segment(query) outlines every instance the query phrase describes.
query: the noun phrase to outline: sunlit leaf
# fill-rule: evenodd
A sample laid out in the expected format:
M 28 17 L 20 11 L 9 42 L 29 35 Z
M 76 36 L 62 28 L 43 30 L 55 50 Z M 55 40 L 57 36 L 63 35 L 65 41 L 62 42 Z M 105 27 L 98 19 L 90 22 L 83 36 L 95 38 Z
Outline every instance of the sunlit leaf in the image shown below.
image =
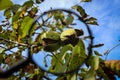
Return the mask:
M 20 34 L 21 38 L 24 38 L 28 33 L 29 29 L 30 29 L 32 24 L 34 20 L 35 19 L 28 17 L 30 16 L 26 16 L 23 20 L 19 29 L 19 36 Z
M 0 0 L 0 10 L 3 10 L 11 7 L 13 4 L 11 0 Z
M 99 56 L 94 56 L 92 59 L 91 67 L 93 70 L 97 70 L 99 67 Z

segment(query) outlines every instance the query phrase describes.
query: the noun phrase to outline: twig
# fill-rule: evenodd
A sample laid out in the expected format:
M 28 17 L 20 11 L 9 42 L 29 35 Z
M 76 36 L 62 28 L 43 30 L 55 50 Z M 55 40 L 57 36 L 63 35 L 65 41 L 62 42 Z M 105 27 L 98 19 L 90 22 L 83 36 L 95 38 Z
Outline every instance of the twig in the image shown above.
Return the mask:
M 106 50 L 108 51 L 103 54 L 106 54 L 105 60 L 107 60 L 107 57 L 110 52 L 117 47 L 120 46 L 120 43 L 116 45 L 112 48 L 108 50 Z
M 28 46 L 28 44 L 20 43 L 13 41 L 5 39 L 1 37 L 0 36 L 0 40 L 1 40 L 11 43 L 17 44 L 23 46 Z
M 3 51 L 5 51 L 9 50 L 10 52 L 14 53 L 14 51 L 10 51 L 12 50 L 6 48 L 2 46 L 0 46 L 0 47 L 6 49 Z

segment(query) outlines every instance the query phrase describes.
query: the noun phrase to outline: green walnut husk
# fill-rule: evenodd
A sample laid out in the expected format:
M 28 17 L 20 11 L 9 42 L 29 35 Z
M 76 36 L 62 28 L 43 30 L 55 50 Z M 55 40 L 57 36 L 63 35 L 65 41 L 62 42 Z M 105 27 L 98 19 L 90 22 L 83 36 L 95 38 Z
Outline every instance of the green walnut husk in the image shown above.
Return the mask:
M 69 29 L 64 31 L 63 31 L 60 36 L 61 41 L 64 41 L 69 38 L 67 37 L 73 35 L 73 36 L 77 36 L 76 33 L 75 29 Z
M 76 45 L 79 39 L 79 35 L 80 36 L 84 34 L 83 31 L 84 30 L 74 29 L 68 29 L 64 31 L 63 31 L 60 36 L 61 41 L 63 45 L 72 44 L 74 47 Z
M 55 40 L 59 40 L 60 38 L 60 37 L 59 33 L 58 33 L 54 31 L 47 31 L 49 32 L 45 32 L 41 37 L 42 40 L 47 39 Z
M 55 43 L 51 44 L 45 45 L 43 49 L 45 50 L 43 51 L 52 52 L 53 52 L 59 49 L 60 48 L 60 44 L 58 43 Z

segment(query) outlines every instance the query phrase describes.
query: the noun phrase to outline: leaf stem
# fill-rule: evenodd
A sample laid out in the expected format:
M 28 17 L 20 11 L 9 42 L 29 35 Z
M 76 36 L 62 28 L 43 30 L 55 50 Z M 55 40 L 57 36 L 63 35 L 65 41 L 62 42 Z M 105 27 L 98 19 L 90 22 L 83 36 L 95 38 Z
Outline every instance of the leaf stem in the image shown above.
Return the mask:
M 115 46 L 108 50 L 106 51 L 108 52 L 103 53 L 106 55 L 105 60 L 107 60 L 107 57 L 110 52 L 117 47 L 120 46 L 120 43 L 116 45 Z

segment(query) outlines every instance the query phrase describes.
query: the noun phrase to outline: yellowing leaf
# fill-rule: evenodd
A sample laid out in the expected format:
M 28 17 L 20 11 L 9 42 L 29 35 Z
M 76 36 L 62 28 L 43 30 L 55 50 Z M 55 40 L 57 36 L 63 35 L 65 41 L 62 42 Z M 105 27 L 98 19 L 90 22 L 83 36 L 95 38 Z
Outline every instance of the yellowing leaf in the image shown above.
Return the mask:
M 24 38 L 28 33 L 32 24 L 34 20 L 35 19 L 28 17 L 30 16 L 26 16 L 23 20 L 19 29 L 19 36 L 20 34 L 21 38 Z
M 13 4 L 11 0 L 0 0 L 0 10 L 3 10 L 8 8 L 12 6 Z
M 12 27 L 13 29 L 17 29 L 18 27 L 18 22 L 16 20 L 14 23 L 13 21 Z

